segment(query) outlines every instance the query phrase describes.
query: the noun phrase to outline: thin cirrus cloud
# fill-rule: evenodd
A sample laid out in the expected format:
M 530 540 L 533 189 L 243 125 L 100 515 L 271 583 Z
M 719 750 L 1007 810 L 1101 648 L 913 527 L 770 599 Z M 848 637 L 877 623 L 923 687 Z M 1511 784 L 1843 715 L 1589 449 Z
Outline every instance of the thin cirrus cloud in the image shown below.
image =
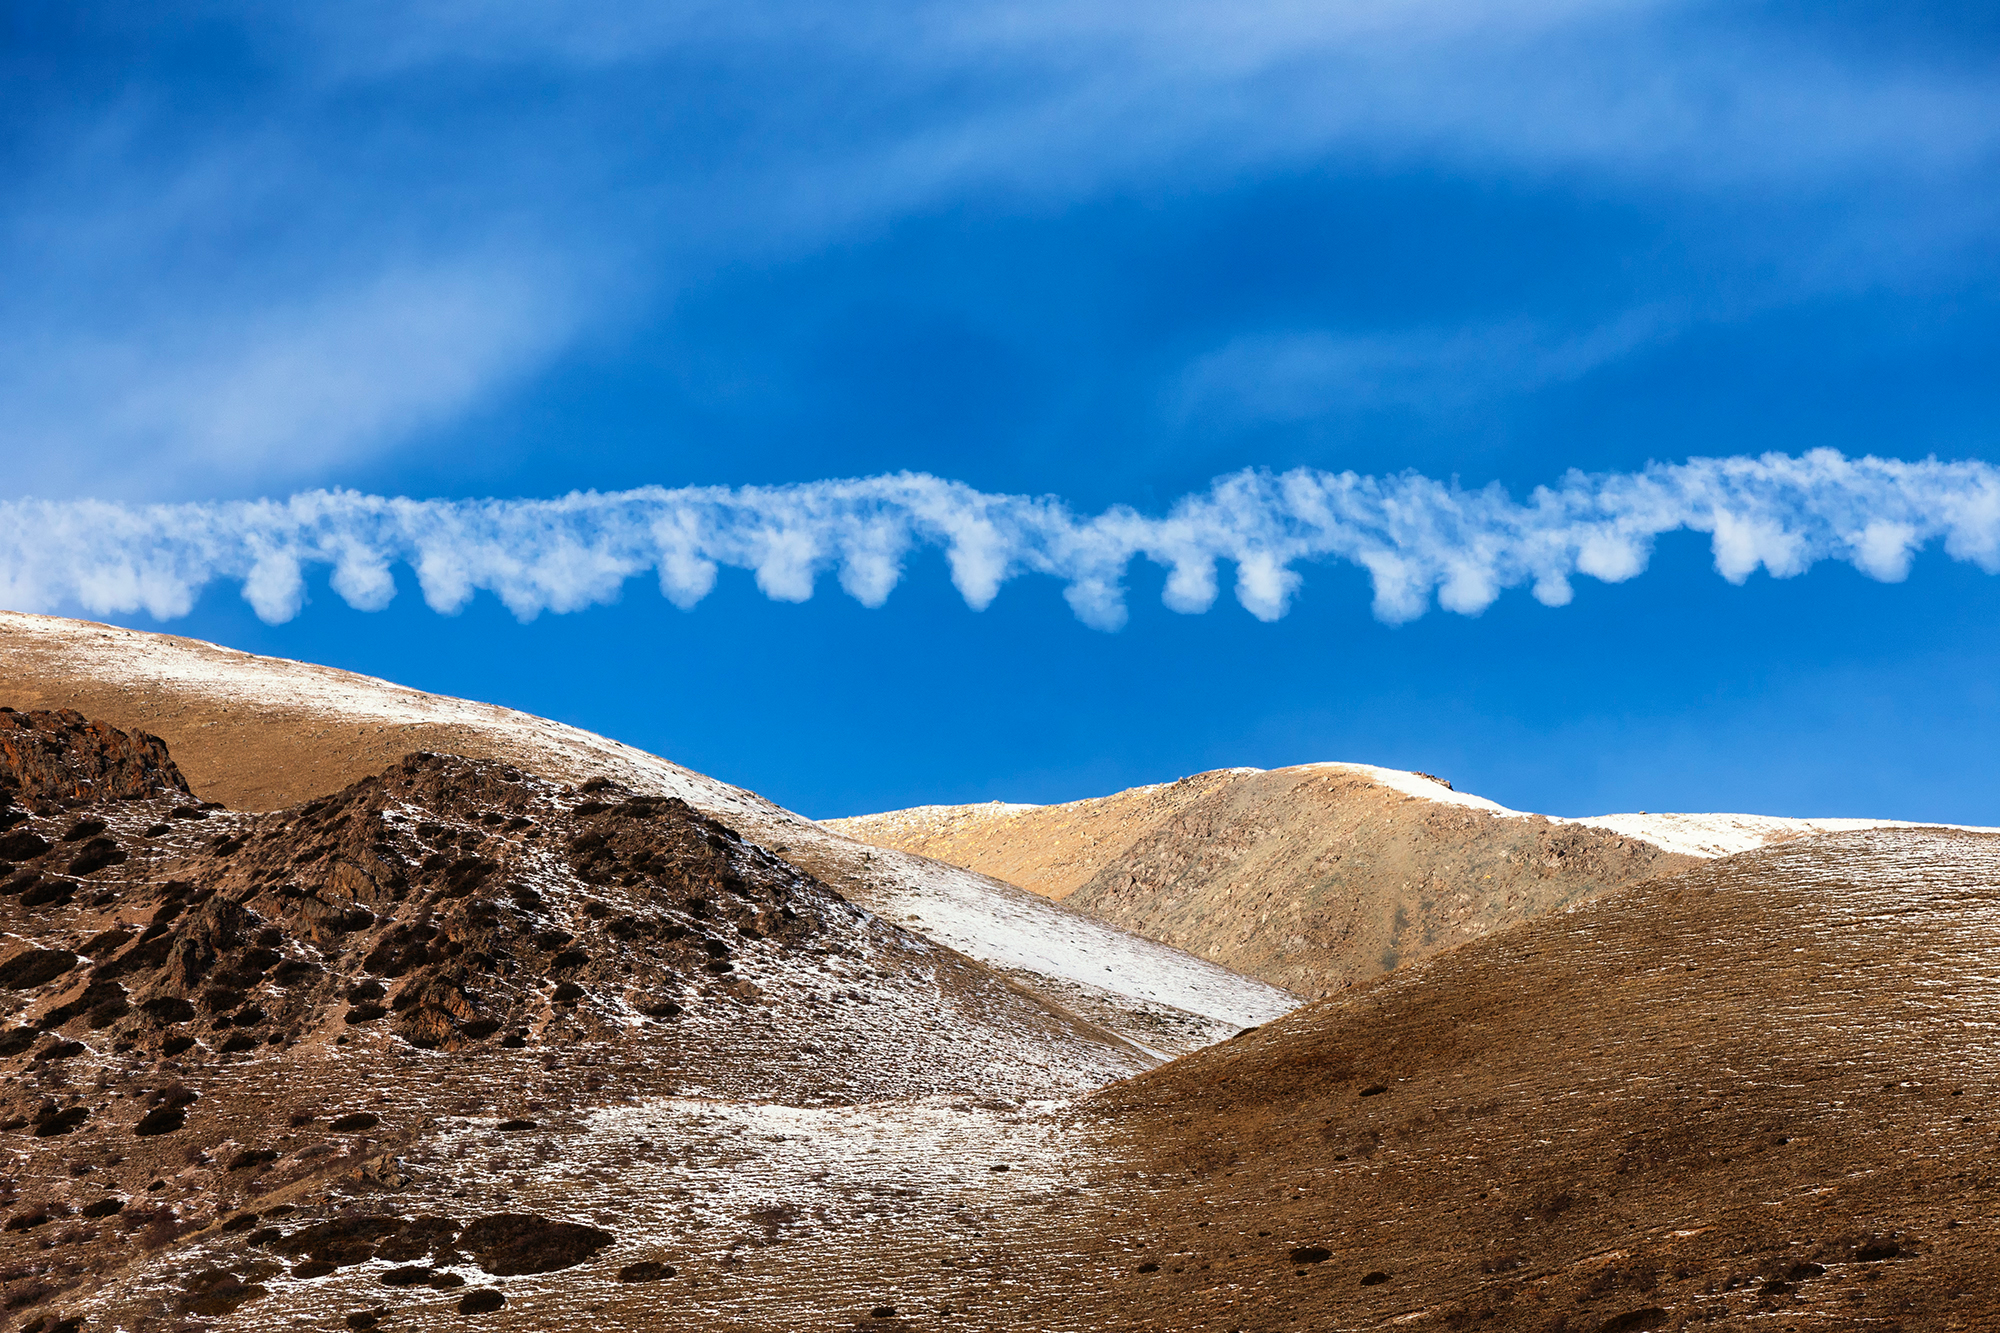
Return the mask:
M 537 361 L 569 333 L 574 313 L 564 293 L 526 280 L 504 265 L 405 268 L 378 274 L 346 290 L 303 295 L 294 305 L 235 312 L 233 319 L 188 314 L 120 340 L 76 336 L 36 357 L 11 357 L 0 379 L 13 406 L 0 412 L 10 436 L 30 459 L 39 485 L 114 495 L 137 486 L 142 495 L 168 477 L 224 485 L 248 475 L 283 482 L 363 457 L 384 441 L 463 412 L 495 381 Z M 147 463 L 107 473 L 100 463 L 105 451 Z
M 0 602 L 11 608 L 184 616 L 208 583 L 234 579 L 259 617 L 281 623 L 302 610 L 308 569 L 329 568 L 331 587 L 352 606 L 377 611 L 395 597 L 395 565 L 408 565 L 433 609 L 452 614 L 486 590 L 522 619 L 612 602 L 630 579 L 652 573 L 667 599 L 687 610 L 709 595 L 723 566 L 747 570 L 771 599 L 807 601 L 824 573 L 869 608 L 883 604 L 918 550 L 941 549 L 965 602 L 983 610 L 1008 580 L 1031 573 L 1060 579 L 1074 613 L 1093 628 L 1117 630 L 1127 619 L 1123 581 L 1133 559 L 1166 567 L 1165 605 L 1184 614 L 1206 611 L 1218 597 L 1218 565 L 1234 566 L 1236 600 L 1261 621 L 1281 618 L 1302 581 L 1297 564 L 1344 560 L 1372 577 L 1375 616 L 1391 624 L 1417 618 L 1432 605 L 1476 615 L 1508 589 L 1526 585 L 1543 604 L 1567 604 L 1577 575 L 1616 583 L 1641 574 L 1660 535 L 1683 530 L 1709 534 L 1718 573 L 1739 584 L 1759 569 L 1790 578 L 1825 560 L 1845 561 L 1876 580 L 1903 580 L 1917 551 L 1938 542 L 1949 556 L 2000 574 L 2000 468 L 1978 461 L 1854 459 L 1826 449 L 1805 454 L 1698 459 L 1626 473 L 1569 474 L 1518 502 L 1496 484 L 1474 491 L 1414 474 L 1375 478 L 1310 470 L 1232 473 L 1154 517 L 1120 506 L 1086 517 L 1055 498 L 984 493 L 962 483 L 913 473 L 775 487 L 646 489 L 545 500 L 430 501 L 320 490 L 277 501 L 138 506 L 92 501 L 0 502 Z
M 1640 308 L 1583 332 L 1559 332 L 1525 321 L 1457 328 L 1380 332 L 1311 330 L 1242 335 L 1190 362 L 1169 400 L 1170 412 L 1184 422 L 1197 420 L 1226 425 L 1305 421 L 1358 410 L 1404 409 L 1445 414 L 1498 397 L 1577 379 L 1649 343 L 1678 333 L 1688 321 L 1659 308 Z
M 738 264 L 782 263 L 879 235 L 899 219 L 954 206 L 1051 216 L 1106 195 L 1227 193 L 1289 171 L 1445 171 L 1651 199 L 1726 198 L 1717 271 L 1791 273 L 1803 289 L 1866 285 L 1910 266 L 1945 268 L 1992 227 L 1985 182 L 2000 129 L 2000 95 L 1981 71 L 1802 36 L 1734 10 L 1662 0 L 1418 0 L 1414 3 L 947 3 L 538 5 L 438 1 L 310 8 L 224 3 L 202 11 L 216 38 L 197 47 L 248 51 L 236 83 L 193 96 L 171 63 L 121 69 L 116 98 L 63 88 L 10 112 L 13 177 L 0 203 L 1 424 L 38 493 L 83 494 L 114 474 L 131 494 L 237 494 L 336 477 L 525 387 L 578 343 L 671 309 L 686 290 Z M 1295 383 L 1260 390 L 1283 404 L 1340 392 L 1375 365 L 1392 394 L 1424 338 L 1362 328 L 1339 333 L 1346 346 L 1284 348 Z M 1545 327 L 1546 311 L 1467 315 L 1500 331 Z M 119 37 L 142 51 L 169 46 L 143 26 Z M 1564 353 L 1533 345 L 1521 354 L 1537 367 Z M 104 11 L 101 24 L 174 24 Z

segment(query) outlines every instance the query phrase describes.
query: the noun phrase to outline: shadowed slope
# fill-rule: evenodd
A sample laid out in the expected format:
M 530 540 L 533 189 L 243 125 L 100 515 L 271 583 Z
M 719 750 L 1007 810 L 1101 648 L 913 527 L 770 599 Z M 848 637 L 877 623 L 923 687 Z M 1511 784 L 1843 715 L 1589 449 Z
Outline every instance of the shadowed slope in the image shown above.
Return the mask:
M 1100 1093 L 1088 1105 L 1147 1175 L 1106 1207 L 1098 1223 L 1130 1247 L 1104 1328 L 1353 1329 L 1405 1317 L 1417 1327 L 1626 1330 L 1765 1316 L 1773 1328 L 1993 1327 L 1999 1286 L 2000 1062 L 1991 1034 L 2000 1029 L 2000 838 L 1928 831 L 1826 836 L 1705 866 L 1518 927 Z

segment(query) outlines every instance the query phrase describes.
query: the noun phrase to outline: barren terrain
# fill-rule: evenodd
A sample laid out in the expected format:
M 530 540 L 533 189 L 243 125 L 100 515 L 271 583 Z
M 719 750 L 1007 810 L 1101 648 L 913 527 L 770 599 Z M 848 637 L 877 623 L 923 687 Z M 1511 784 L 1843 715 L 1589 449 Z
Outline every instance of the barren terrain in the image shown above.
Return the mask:
M 1040 958 L 1039 988 L 867 906 L 726 818 L 662 787 L 710 781 L 592 737 L 551 774 L 507 754 L 413 753 L 276 810 L 223 809 L 171 742 L 79 715 L 0 714 L 0 1327 L 17 1330 L 479 1329 L 949 1330 L 1656 1329 L 2000 1329 L 1994 1226 L 2000 1094 L 2000 837 L 1954 830 L 1797 831 L 1779 844 L 1580 895 L 1267 1021 L 1173 1060 L 1049 997 L 1103 941 L 1134 980 L 1221 1008 L 1240 999 L 1226 972 L 1070 914 L 1015 918 L 950 877 L 915 884 L 960 931 L 998 931 L 989 953 Z M 1441 800 L 1416 825 L 1442 844 L 1475 806 Z M 1363 790 L 1341 804 L 1411 826 L 1404 808 Z M 277 718 L 274 744 L 301 747 L 307 721 Z M 1139 1000 L 1106 991 L 1128 1029 Z M 482 734 L 535 731 L 515 713 Z M 715 804 L 756 799 L 716 783 Z
M 335 669 L 242 653 L 202 642 L 58 618 L 0 612 L 0 703 L 20 708 L 67 708 L 124 728 L 162 736 L 196 791 L 233 809 L 268 810 L 305 802 L 375 773 L 415 750 L 507 762 L 563 783 L 607 776 L 649 795 L 678 797 L 811 873 L 864 907 L 1000 970 L 1013 982 L 1164 1054 L 1177 1054 L 1288 1010 L 1296 996 L 973 871 L 843 838 L 757 795 L 598 735 L 514 710 L 427 693 Z
M 1044 807 L 944 807 L 827 822 L 829 827 L 857 838 L 968 867 L 1060 900 L 1067 906 L 1304 995 L 1321 996 L 1434 955 L 1483 934 L 1639 880 L 1687 868 L 1697 860 L 1615 832 L 1410 793 L 1355 765 L 1311 765 L 1274 771 L 1224 770 L 1098 799 Z M 1400 774 L 1448 799 L 1450 790 L 1429 779 Z
M 1755 815 L 1640 813 L 1564 819 L 1512 810 L 1426 775 L 1351 763 L 1318 763 L 1277 770 L 1225 769 L 1096 798 L 1046 806 L 999 803 L 926 807 L 825 821 L 822 826 L 864 842 L 965 867 L 1038 893 L 1140 935 L 1176 946 L 1302 995 L 1322 996 L 1439 953 L 1478 936 L 1641 880 L 1688 869 L 1702 860 L 1825 833 L 1920 826 L 1893 820 L 1775 818 Z

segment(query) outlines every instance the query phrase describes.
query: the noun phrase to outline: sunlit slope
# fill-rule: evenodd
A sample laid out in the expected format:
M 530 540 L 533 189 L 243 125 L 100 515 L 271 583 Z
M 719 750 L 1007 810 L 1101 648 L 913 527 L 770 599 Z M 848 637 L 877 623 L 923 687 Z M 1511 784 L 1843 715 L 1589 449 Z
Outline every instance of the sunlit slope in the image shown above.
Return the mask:
M 1058 898 L 1071 907 L 1303 994 L 1321 995 L 1425 958 L 1479 935 L 1641 879 L 1686 868 L 1697 862 L 1624 834 L 1521 815 L 1416 775 L 1353 765 L 1313 765 L 1270 771 L 1227 769 L 1102 798 L 1044 807 L 948 807 L 830 822 L 852 836 L 967 866 Z
M 570 783 L 604 775 L 648 794 L 680 797 L 819 876 L 864 907 L 993 966 L 1051 1000 L 1163 1053 L 1175 1053 L 1284 1012 L 1296 1001 L 1284 991 L 962 868 L 853 842 L 754 794 L 602 736 L 514 710 L 422 692 L 349 672 L 235 651 L 198 641 L 58 618 L 0 612 L 0 702 L 21 708 L 67 708 L 164 737 L 195 790 L 237 809 L 274 809 L 334 791 L 417 749 L 507 762 Z
M 1821 833 L 1917 826 L 1884 820 L 1786 818 L 1746 815 L 1638 813 L 1567 819 L 1516 811 L 1420 774 L 1359 764 L 1323 763 L 1276 770 L 1226 769 L 1086 800 L 1043 806 L 998 803 L 924 807 L 823 822 L 824 826 L 863 841 L 956 864 L 1022 886 L 1140 934 L 1178 946 L 1302 994 L 1322 995 L 1430 956 L 1472 938 L 1639 880 L 1685 869 L 1703 860 Z

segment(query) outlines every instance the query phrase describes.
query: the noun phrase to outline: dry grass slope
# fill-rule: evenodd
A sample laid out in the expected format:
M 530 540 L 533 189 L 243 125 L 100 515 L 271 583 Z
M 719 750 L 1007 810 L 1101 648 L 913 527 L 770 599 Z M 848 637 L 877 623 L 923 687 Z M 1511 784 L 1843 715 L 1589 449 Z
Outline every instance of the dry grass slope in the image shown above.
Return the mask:
M 855 838 L 961 865 L 1060 899 L 1071 907 L 1304 995 L 1321 996 L 1425 959 L 1481 935 L 1627 885 L 1699 863 L 1615 832 L 1416 798 L 1345 767 L 1316 765 L 1271 771 L 1224 770 L 1102 798 L 1044 807 L 947 807 L 829 822 Z

